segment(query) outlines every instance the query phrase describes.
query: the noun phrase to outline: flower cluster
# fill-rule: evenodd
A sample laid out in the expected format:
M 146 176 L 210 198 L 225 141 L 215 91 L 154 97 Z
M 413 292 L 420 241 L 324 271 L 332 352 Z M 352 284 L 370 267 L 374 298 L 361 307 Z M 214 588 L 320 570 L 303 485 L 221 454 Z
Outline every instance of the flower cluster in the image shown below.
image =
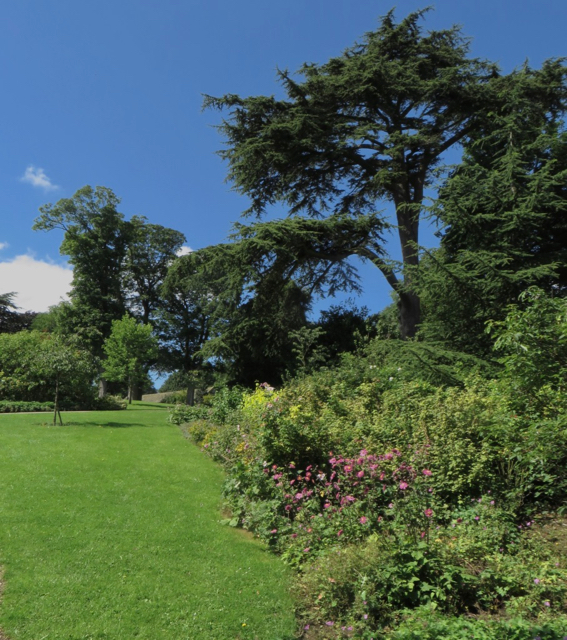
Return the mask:
M 423 537 L 435 515 L 434 498 L 430 480 L 432 473 L 424 464 L 426 454 L 416 451 L 405 457 L 398 448 L 379 456 L 362 449 L 356 457 L 346 457 L 330 453 L 326 469 L 311 464 L 300 470 L 293 461 L 285 468 L 274 465 L 263 470 L 280 492 L 284 522 L 277 526 L 284 552 L 290 543 L 304 555 L 330 544 L 343 544 L 366 537 L 373 531 L 398 521 L 406 533 Z

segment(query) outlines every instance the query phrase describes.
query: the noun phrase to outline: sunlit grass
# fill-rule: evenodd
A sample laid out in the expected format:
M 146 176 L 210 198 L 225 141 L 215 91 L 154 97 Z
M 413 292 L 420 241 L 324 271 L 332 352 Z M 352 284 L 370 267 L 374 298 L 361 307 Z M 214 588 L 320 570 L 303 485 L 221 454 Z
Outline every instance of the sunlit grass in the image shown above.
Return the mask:
M 0 610 L 0 627 L 11 640 L 164 639 L 210 639 L 255 638 L 262 640 L 293 638 L 294 622 L 291 600 L 288 593 L 288 574 L 280 562 L 247 535 L 219 524 L 221 471 L 180 435 L 179 429 L 165 424 L 166 411 L 156 408 L 135 406 L 127 411 L 64 414 L 65 427 L 51 427 L 45 415 L 0 415 L 0 563 L 4 568 L 5 589 Z

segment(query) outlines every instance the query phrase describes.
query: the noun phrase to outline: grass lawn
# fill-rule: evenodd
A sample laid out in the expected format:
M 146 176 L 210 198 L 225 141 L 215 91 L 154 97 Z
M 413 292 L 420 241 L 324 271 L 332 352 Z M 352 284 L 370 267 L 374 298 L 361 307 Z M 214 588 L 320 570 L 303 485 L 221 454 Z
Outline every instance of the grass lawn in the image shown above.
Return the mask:
M 179 428 L 167 425 L 165 407 L 136 405 L 126 411 L 63 414 L 64 426 L 51 427 L 51 414 L 0 414 L 0 565 L 3 569 L 4 588 L 0 608 L 0 630 L 11 640 L 88 640 L 92 639 L 215 640 L 247 639 L 278 640 L 294 637 L 293 606 L 288 591 L 289 575 L 285 567 L 245 533 L 219 525 L 221 471 L 180 434 Z

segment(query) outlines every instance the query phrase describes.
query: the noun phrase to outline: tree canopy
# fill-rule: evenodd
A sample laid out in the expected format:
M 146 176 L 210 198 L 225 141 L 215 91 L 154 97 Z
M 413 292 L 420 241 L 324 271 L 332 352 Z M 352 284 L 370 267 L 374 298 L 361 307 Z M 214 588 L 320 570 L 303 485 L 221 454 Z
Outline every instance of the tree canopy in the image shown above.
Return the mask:
M 152 333 L 152 326 L 148 324 L 139 324 L 136 319 L 125 315 L 122 319 L 113 321 L 111 333 L 105 342 L 103 348 L 107 357 L 104 363 L 104 374 L 107 379 L 128 383 L 128 392 L 129 404 L 133 399 L 134 387 L 147 381 L 147 368 L 157 356 L 157 340 Z
M 469 46 L 458 27 L 424 33 L 419 23 L 427 11 L 422 9 L 396 23 L 392 10 L 382 19 L 378 29 L 365 35 L 362 41 L 324 64 L 304 64 L 297 80 L 287 71 L 278 71 L 278 78 L 288 97 L 284 100 L 271 96 L 241 97 L 231 93 L 219 98 L 207 96 L 203 105 L 230 112 L 219 127 L 228 147 L 219 153 L 229 164 L 228 178 L 237 191 L 250 197 L 251 205 L 246 213 L 262 217 L 276 201 L 288 206 L 290 216 L 308 216 L 315 241 L 310 254 L 300 252 L 293 258 L 308 268 L 316 261 L 336 263 L 326 276 L 334 283 L 342 267 L 345 281 L 352 281 L 353 272 L 346 259 L 354 254 L 372 262 L 383 274 L 398 295 L 402 337 L 413 337 L 420 321 L 420 303 L 414 285 L 419 259 L 419 226 L 426 190 L 434 184 L 435 172 L 446 150 L 480 134 L 485 123 L 506 99 L 506 94 L 514 84 L 514 76 L 501 76 L 496 64 L 468 56 Z M 541 73 L 529 72 L 541 82 L 531 84 L 531 98 L 557 114 L 563 109 L 564 70 L 559 60 L 545 64 Z M 387 257 L 382 233 L 393 226 L 397 231 L 402 258 L 401 266 Z M 331 229 L 344 230 L 345 217 L 360 230 L 368 231 L 353 244 L 337 242 Z M 261 232 L 273 236 L 272 243 L 264 243 L 267 255 L 278 253 L 278 223 L 249 227 L 251 236 Z M 379 202 L 394 204 L 395 222 L 376 210 Z M 320 236 L 330 239 L 322 251 Z M 314 270 L 313 277 L 318 280 L 321 270 Z
M 35 221 L 32 229 L 47 231 L 59 229 L 65 232 L 60 249 L 61 254 L 69 256 L 69 261 L 73 266 L 72 288 L 70 295 L 73 304 L 70 316 L 74 330 L 82 335 L 85 341 L 98 355 L 102 355 L 102 343 L 110 333 L 112 320 L 122 317 L 125 311 L 125 302 L 121 284 L 122 267 L 127 247 L 127 227 L 123 215 L 116 210 L 120 201 L 109 188 L 85 186 L 76 192 L 72 198 L 59 200 L 55 205 L 49 204 L 40 207 L 40 215 Z

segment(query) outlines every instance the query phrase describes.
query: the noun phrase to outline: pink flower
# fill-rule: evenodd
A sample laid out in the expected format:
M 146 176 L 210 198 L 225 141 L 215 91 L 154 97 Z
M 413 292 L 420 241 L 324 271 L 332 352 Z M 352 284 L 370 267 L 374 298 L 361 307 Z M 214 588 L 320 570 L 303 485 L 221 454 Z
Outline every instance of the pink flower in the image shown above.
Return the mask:
M 544 601 L 544 606 L 549 607 L 550 607 L 550 601 Z
M 431 508 L 428 508 L 424 510 L 424 515 L 425 513 L 426 517 L 431 517 L 433 514 L 433 512 Z
M 337 532 L 337 537 L 340 537 L 342 535 L 343 531 L 342 529 Z
M 274 529 L 269 533 L 273 534 L 277 533 L 278 530 L 276 529 Z
M 394 504 L 393 503 L 389 503 L 388 508 L 394 508 Z
M 540 583 L 540 581 L 537 577 L 535 580 L 534 578 L 534 582 L 536 585 Z
M 362 470 L 358 472 L 357 475 L 358 478 L 363 478 L 364 476 L 364 471 Z
M 292 533 L 291 536 L 292 540 L 293 539 L 297 538 L 297 533 Z
M 362 457 L 365 457 L 367 454 L 368 453 L 367 450 L 363 449 L 361 451 L 360 449 L 360 454 L 358 454 Z
M 362 516 L 359 521 L 360 521 L 361 524 L 366 524 L 367 520 L 368 519 L 364 516 Z
M 304 548 L 303 551 L 304 553 L 308 553 L 310 551 L 310 547 L 306 547 L 308 548 Z
M 431 471 L 427 469 L 423 469 L 422 473 L 426 476 L 431 476 L 432 474 L 432 472 Z
M 334 624 L 334 622 L 332 621 L 328 621 L 324 624 L 326 624 L 326 626 L 333 626 Z
M 407 482 L 401 481 L 399 485 L 400 490 L 406 490 L 409 486 Z
M 366 621 L 368 618 L 368 614 L 364 614 L 363 617 Z

